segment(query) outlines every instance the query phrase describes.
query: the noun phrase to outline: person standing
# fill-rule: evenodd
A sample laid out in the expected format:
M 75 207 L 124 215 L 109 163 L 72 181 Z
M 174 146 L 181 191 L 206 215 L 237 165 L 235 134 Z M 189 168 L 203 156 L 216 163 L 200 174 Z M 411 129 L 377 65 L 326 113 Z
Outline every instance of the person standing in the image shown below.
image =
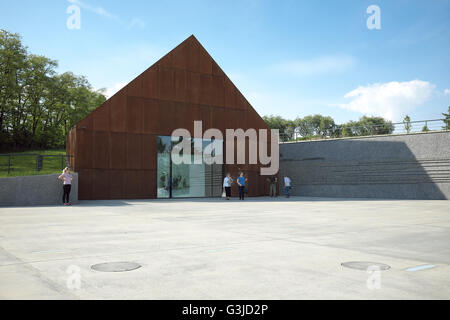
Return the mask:
M 244 177 L 244 173 L 242 172 L 241 171 L 239 178 L 238 176 L 237 181 L 239 188 L 239 200 L 244 200 L 245 186 L 245 182 L 248 180 Z
M 267 179 L 269 183 L 269 193 L 270 197 L 276 197 L 276 188 L 277 178 L 276 176 L 272 176 Z
M 71 188 L 71 182 L 73 178 L 68 167 L 66 167 L 58 178 L 58 179 L 63 180 L 63 205 L 71 205 L 71 202 L 70 204 L 69 199 Z
M 288 176 L 286 176 L 284 177 L 285 191 L 286 197 L 289 198 L 290 196 L 291 180 Z
M 226 177 L 224 179 L 223 186 L 225 190 L 226 195 L 226 199 L 229 200 L 231 196 L 231 185 L 233 181 L 229 172 Z

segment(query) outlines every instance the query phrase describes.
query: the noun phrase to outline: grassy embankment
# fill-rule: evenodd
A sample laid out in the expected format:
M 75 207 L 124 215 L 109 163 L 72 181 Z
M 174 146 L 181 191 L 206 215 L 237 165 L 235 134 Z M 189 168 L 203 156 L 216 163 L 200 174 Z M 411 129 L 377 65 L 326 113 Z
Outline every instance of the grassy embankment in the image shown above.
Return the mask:
M 0 154 L 0 178 L 7 177 L 34 175 L 38 175 L 58 173 L 62 172 L 62 168 L 66 163 L 63 157 L 67 152 L 63 149 L 57 150 L 34 150 L 22 152 Z M 37 155 L 43 156 L 42 161 L 42 170 L 37 171 L 36 159 Z M 8 154 L 11 154 L 10 163 L 10 170 L 8 175 L 8 165 L 9 159 Z

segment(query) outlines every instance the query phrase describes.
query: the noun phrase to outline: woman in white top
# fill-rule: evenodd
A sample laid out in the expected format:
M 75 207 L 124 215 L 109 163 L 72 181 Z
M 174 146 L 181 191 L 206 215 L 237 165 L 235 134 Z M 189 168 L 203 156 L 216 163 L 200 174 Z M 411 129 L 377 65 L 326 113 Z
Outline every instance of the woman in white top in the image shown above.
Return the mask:
M 228 173 L 226 177 L 224 179 L 223 186 L 225 190 L 226 195 L 226 199 L 229 200 L 231 196 L 231 185 L 233 181 L 230 174 Z
M 63 184 L 63 205 L 71 205 L 71 203 L 69 201 L 69 197 L 71 189 L 71 182 L 73 178 L 68 167 L 66 167 L 58 178 L 59 179 L 64 181 Z

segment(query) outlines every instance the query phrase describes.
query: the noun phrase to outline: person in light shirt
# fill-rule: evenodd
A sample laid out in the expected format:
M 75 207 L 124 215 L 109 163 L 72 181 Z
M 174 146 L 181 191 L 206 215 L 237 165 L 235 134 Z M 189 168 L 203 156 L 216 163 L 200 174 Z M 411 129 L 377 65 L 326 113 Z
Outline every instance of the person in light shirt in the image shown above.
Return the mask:
M 285 191 L 286 197 L 289 198 L 290 196 L 291 180 L 288 176 L 286 176 L 284 177 Z
M 231 176 L 229 172 L 226 177 L 224 179 L 223 186 L 225 190 L 226 195 L 226 199 L 229 200 L 231 196 L 231 185 L 233 181 L 233 178 L 232 180 Z
M 68 167 L 66 167 L 58 178 L 59 179 L 64 181 L 63 184 L 63 205 L 69 205 L 70 207 L 71 203 L 69 201 L 69 197 L 71 189 L 71 182 L 73 178 Z

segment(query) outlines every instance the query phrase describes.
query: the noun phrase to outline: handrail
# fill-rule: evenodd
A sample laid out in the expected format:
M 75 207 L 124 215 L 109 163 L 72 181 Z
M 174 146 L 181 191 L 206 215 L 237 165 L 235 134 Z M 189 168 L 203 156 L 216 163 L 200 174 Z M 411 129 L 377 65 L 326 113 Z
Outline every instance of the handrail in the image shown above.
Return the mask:
M 298 141 L 305 141 L 331 139 L 342 138 L 347 138 L 362 137 L 382 135 L 411 134 L 416 134 L 420 132 L 427 133 L 431 132 L 448 131 L 450 130 L 450 121 L 447 119 L 431 119 L 429 120 L 423 120 L 403 122 L 368 125 L 351 126 L 343 125 L 336 125 L 324 129 L 323 132 L 312 132 L 312 134 L 306 135 L 302 135 L 302 131 L 297 128 L 291 128 L 279 133 L 280 137 L 280 143 Z M 425 124 L 422 126 L 417 127 L 417 124 Z

